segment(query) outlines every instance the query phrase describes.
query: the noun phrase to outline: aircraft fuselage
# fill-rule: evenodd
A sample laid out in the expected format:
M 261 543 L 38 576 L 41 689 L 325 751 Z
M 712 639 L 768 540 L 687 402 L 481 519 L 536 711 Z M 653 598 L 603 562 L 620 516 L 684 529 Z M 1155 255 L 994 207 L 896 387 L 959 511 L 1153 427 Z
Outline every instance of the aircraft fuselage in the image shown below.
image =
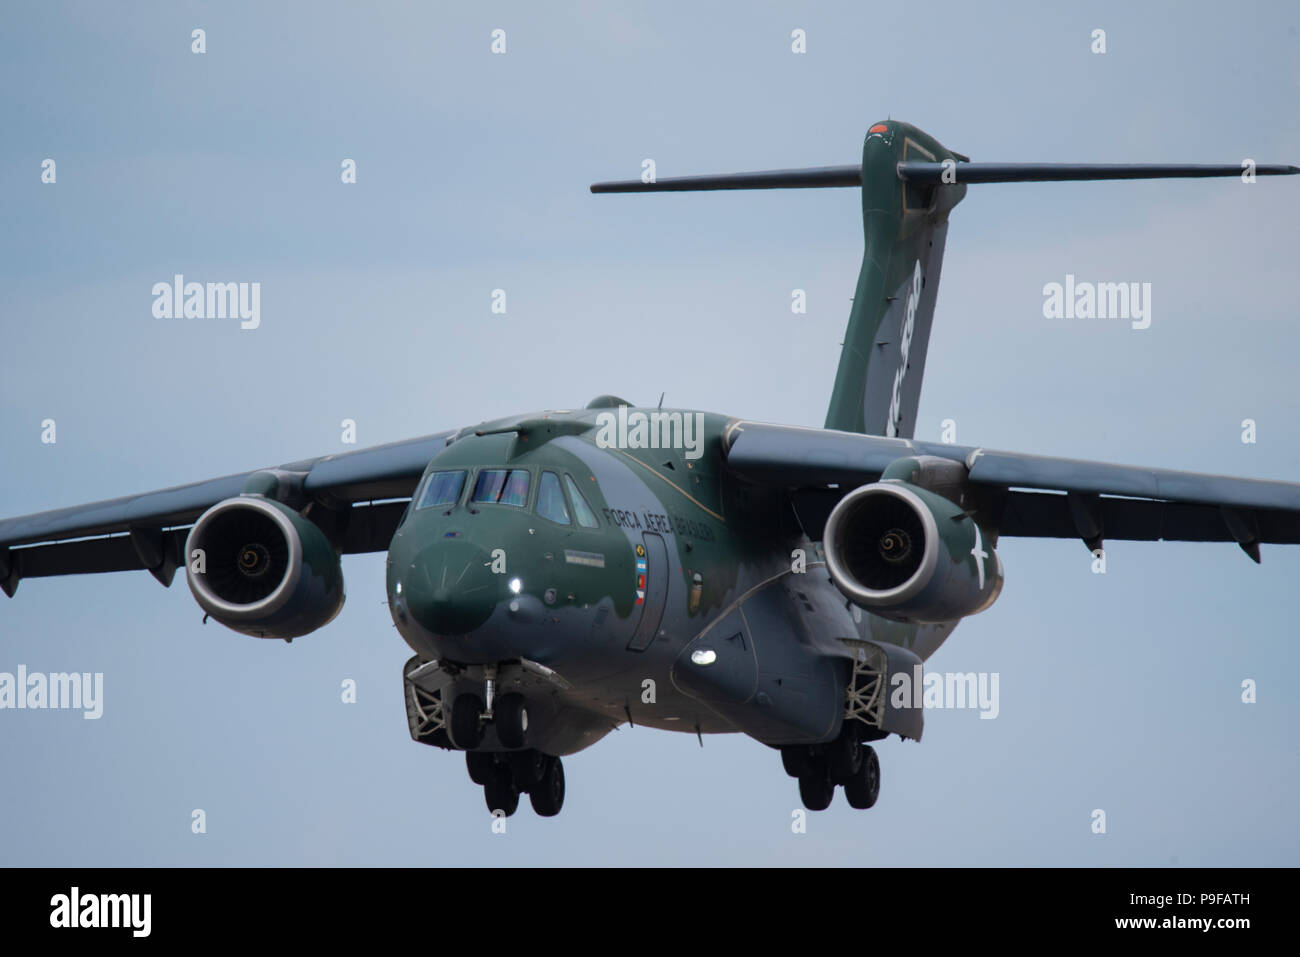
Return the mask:
M 505 663 L 526 662 L 554 671 L 560 682 L 528 684 L 535 745 L 555 754 L 579 750 L 622 722 L 698 734 L 742 731 L 773 745 L 827 741 L 838 733 L 853 652 L 840 638 L 863 638 L 910 647 L 923 659 L 953 628 L 892 623 L 852 607 L 827 576 L 820 545 L 806 535 L 785 491 L 746 483 L 727 472 L 721 443 L 730 418 L 706 413 L 679 413 L 703 424 L 699 434 L 675 445 L 669 429 L 641 434 L 608 427 L 613 410 L 592 409 L 498 421 L 460 432 L 431 462 L 389 547 L 387 592 L 395 625 L 419 658 L 440 662 L 446 702 Z M 671 411 L 623 409 L 620 421 L 658 423 Z M 500 670 L 500 692 L 511 686 L 509 665 Z

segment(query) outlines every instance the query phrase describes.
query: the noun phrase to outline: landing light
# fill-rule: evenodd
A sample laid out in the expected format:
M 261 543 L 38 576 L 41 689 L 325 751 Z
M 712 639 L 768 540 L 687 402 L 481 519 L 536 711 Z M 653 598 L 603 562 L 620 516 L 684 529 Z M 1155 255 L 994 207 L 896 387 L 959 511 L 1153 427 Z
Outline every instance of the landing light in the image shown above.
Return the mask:
M 512 594 L 519 594 L 523 585 L 519 578 L 513 578 L 509 583 L 509 588 Z
M 398 581 L 395 586 L 395 590 L 396 594 L 400 595 L 402 591 L 402 585 L 400 581 Z
M 697 665 L 706 666 L 713 663 L 717 657 L 716 652 L 710 649 L 698 649 L 691 654 L 691 661 Z

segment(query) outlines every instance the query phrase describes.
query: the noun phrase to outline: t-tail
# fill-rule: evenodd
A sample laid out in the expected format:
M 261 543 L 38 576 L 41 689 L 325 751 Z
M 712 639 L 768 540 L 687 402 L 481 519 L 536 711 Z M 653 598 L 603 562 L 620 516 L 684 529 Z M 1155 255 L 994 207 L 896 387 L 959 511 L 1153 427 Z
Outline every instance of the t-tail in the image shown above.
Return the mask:
M 1054 181 L 1242 176 L 1243 165 L 974 163 L 910 124 L 893 120 L 873 124 L 866 133 L 861 165 L 783 170 L 599 183 L 590 186 L 593 193 L 789 188 L 861 187 L 864 254 L 824 427 L 851 432 L 909 438 L 913 437 L 950 213 L 964 196 L 967 184 Z M 1253 175 L 1285 175 L 1300 172 L 1300 168 L 1286 165 L 1255 165 Z

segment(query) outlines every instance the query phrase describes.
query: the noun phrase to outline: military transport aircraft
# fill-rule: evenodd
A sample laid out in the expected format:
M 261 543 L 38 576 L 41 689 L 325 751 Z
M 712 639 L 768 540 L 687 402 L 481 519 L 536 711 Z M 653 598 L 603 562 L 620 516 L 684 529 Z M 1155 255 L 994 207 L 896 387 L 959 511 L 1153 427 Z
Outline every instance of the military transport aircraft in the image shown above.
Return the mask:
M 777 750 L 807 809 L 825 809 L 840 785 L 853 808 L 876 803 L 881 771 L 871 743 L 889 735 L 920 739 L 923 710 L 889 693 L 892 676 L 921 667 L 964 617 L 988 608 L 1002 588 L 999 536 L 1079 538 L 1093 551 L 1107 539 L 1235 542 L 1257 563 L 1263 543 L 1300 543 L 1300 485 L 1026 455 L 912 440 L 949 216 L 970 184 L 1241 175 L 1241 166 L 974 163 L 907 123 L 887 121 L 869 127 L 860 165 L 597 184 L 592 192 L 860 186 L 866 247 L 824 428 L 790 427 L 683 409 L 640 408 L 607 394 L 581 410 L 532 413 L 405 441 L 0 522 L 0 585 L 11 598 L 22 578 L 143 569 L 168 586 L 180 567 L 205 615 L 246 636 L 291 640 L 327 625 L 344 604 L 343 554 L 387 550 L 386 595 L 396 628 L 414 653 L 402 670 L 410 732 L 416 742 L 461 752 L 491 811 L 512 814 L 524 792 L 540 816 L 558 814 L 566 793 L 561 757 L 592 745 L 623 722 L 698 735 L 739 731 Z M 1295 174 L 1295 166 L 1257 166 L 1256 175 Z

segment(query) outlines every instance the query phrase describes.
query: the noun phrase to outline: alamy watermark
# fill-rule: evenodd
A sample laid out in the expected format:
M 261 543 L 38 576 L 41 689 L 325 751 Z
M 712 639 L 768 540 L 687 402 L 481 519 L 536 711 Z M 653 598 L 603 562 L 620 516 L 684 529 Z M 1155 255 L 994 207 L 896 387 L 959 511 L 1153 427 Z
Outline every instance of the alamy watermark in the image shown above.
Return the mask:
M 1152 315 L 1151 306 L 1152 286 L 1151 282 L 1105 282 L 1077 281 L 1073 274 L 1067 274 L 1064 283 L 1050 282 L 1043 286 L 1044 303 L 1042 309 L 1044 317 L 1050 319 L 1130 319 L 1132 329 L 1145 329 L 1150 326 Z
M 599 448 L 638 449 L 685 449 L 685 459 L 696 460 L 703 455 L 704 413 L 629 410 L 627 406 L 619 405 L 617 413 L 608 411 L 600 412 L 595 419 L 598 427 L 596 443 Z
M 979 709 L 981 719 L 995 719 L 1000 712 L 999 695 L 999 673 L 924 673 L 922 665 L 914 665 L 911 672 L 896 672 L 890 676 L 890 705 L 896 709 L 920 708 L 931 709 Z
M 152 313 L 155 318 L 166 319 L 190 318 L 201 319 L 239 318 L 241 329 L 257 329 L 260 325 L 260 282 L 241 282 L 209 283 L 185 282 L 183 274 L 175 274 L 171 282 L 158 282 L 153 285 L 151 293 L 154 297 Z
M 105 928 L 130 929 L 134 938 L 148 937 L 151 932 L 151 893 L 98 894 L 82 892 L 78 886 L 72 886 L 68 894 L 56 894 L 50 899 L 51 912 L 49 921 L 52 928 Z
M 91 720 L 101 718 L 103 711 L 103 673 L 29 673 L 25 665 L 19 665 L 16 673 L 0 672 L 0 710 L 39 710 L 50 709 L 83 711 L 83 718 Z

